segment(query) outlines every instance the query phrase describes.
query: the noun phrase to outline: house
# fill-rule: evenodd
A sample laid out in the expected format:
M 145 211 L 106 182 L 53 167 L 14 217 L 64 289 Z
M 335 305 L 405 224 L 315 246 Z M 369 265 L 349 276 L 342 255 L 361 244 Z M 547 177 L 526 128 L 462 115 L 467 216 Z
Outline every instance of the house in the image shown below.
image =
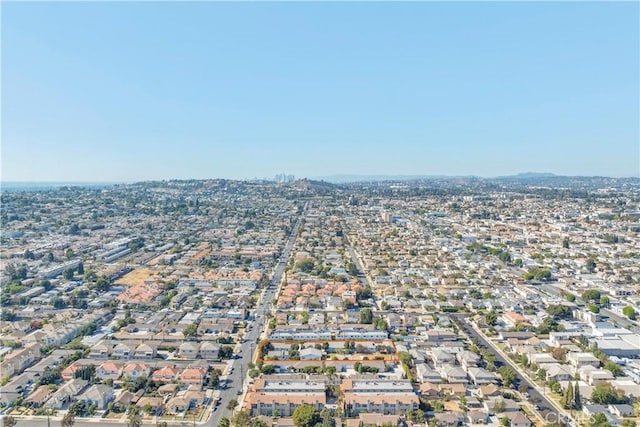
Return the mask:
M 78 397 L 78 400 L 84 401 L 90 404 L 92 404 L 97 408 L 101 410 L 105 410 L 110 402 L 114 400 L 114 395 L 113 390 L 111 387 L 104 385 L 93 385 Z
M 426 382 L 433 383 L 438 383 L 442 382 L 442 378 L 439 373 L 432 369 L 426 364 L 422 363 L 416 365 L 416 371 L 418 380 L 422 383 Z
M 301 350 L 300 350 L 299 354 L 300 356 L 300 360 L 319 360 L 321 359 L 323 355 L 323 351 L 319 349 L 311 348 L 305 348 Z
M 164 398 L 168 396 L 174 396 L 178 390 L 180 385 L 172 383 L 168 383 L 168 384 L 161 385 L 158 389 L 158 394 Z
M 501 317 L 504 323 L 510 328 L 520 324 L 523 325 L 529 325 L 527 319 L 521 314 L 511 311 L 503 313 Z
M 515 412 L 505 412 L 505 416 L 509 419 L 510 427 L 531 427 L 532 425 L 531 421 L 527 417 L 523 412 L 519 411 Z
M 496 398 L 488 399 L 483 402 L 485 411 L 486 411 L 490 414 L 494 414 L 496 413 L 494 409 L 497 404 L 504 405 L 504 410 L 499 413 L 506 412 L 515 412 L 520 411 L 520 407 L 517 403 L 510 399 L 505 399 L 501 397 Z
M 90 350 L 89 354 L 89 358 L 94 359 L 107 359 L 111 353 L 113 346 L 105 341 L 100 341 L 93 346 Z
M 56 409 L 62 409 L 62 407 L 71 402 L 87 385 L 88 381 L 78 378 L 74 378 L 61 386 L 47 401 L 45 404 L 46 407 Z
M 459 367 L 451 365 L 444 365 L 438 370 L 442 378 L 448 381 L 448 383 L 464 383 L 464 384 L 468 383 L 467 373 Z
M 200 344 L 199 356 L 203 359 L 208 360 L 217 360 L 220 358 L 219 355 L 220 345 L 207 341 Z
M 497 381 L 497 375 L 485 369 L 476 367 L 471 367 L 468 371 L 468 375 L 472 382 L 476 385 L 484 385 L 498 382 Z
M 585 352 L 576 352 L 574 353 L 567 353 L 566 358 L 567 362 L 571 365 L 577 370 L 585 366 L 589 366 L 600 367 L 600 360 L 591 353 Z
M 401 419 L 398 415 L 383 415 L 375 413 L 361 413 L 358 415 L 358 419 L 352 420 L 346 420 L 356 422 L 358 427 L 363 426 L 381 426 L 390 425 L 395 426 L 400 425 Z
M 590 385 L 595 385 L 607 382 L 611 382 L 614 378 L 613 374 L 607 370 L 595 368 L 591 365 L 588 365 L 579 370 L 581 380 L 586 382 Z
M 442 413 L 436 413 L 434 416 L 437 421 L 437 427 L 456 427 L 460 425 L 464 422 L 464 415 L 460 412 L 444 412 Z
M 135 352 L 135 347 L 132 345 L 126 343 L 120 342 L 113 349 L 111 353 L 113 357 L 123 360 L 128 360 L 132 358 Z
M 130 379 L 134 380 L 140 377 L 148 377 L 150 373 L 150 368 L 146 364 L 140 363 L 130 363 L 125 365 L 123 369 L 122 375 Z
M 480 361 L 480 357 L 476 354 L 467 350 L 462 351 L 456 354 L 456 358 L 462 368 L 467 372 L 469 368 L 478 366 Z
M 629 417 L 634 415 L 634 411 L 633 406 L 626 404 L 609 404 L 608 406 L 609 412 L 619 417 Z
M 440 397 L 440 389 L 438 384 L 428 382 L 424 382 L 420 384 L 420 394 L 423 398 L 430 399 L 436 399 Z
M 96 369 L 96 374 L 98 378 L 102 379 L 106 379 L 117 380 L 120 376 L 122 372 L 122 366 L 113 362 L 105 362 L 100 365 Z
M 546 370 L 546 377 L 547 381 L 553 380 L 558 381 L 568 381 L 572 379 L 573 375 L 570 369 L 565 365 L 561 365 L 557 363 L 552 364 L 544 365 L 544 369 Z
M 446 396 L 451 396 L 458 397 L 465 396 L 467 391 L 466 387 L 466 383 L 442 383 L 438 385 L 439 391 L 441 395 Z
M 500 387 L 494 384 L 487 384 L 489 385 L 480 386 L 477 391 L 477 395 L 482 398 L 486 398 L 490 397 L 501 396 L 502 394 Z
M 202 367 L 197 368 L 187 368 L 182 371 L 179 376 L 179 380 L 184 383 L 189 384 L 194 384 L 201 385 L 204 383 L 207 373 L 207 369 Z
M 74 378 L 76 373 L 77 372 L 81 370 L 81 369 L 85 367 L 78 362 L 74 362 L 68 366 L 64 369 L 62 370 L 61 375 L 61 376 L 64 381 L 68 381 Z
M 526 354 L 528 362 L 531 364 L 535 364 L 539 366 L 545 364 L 552 364 L 558 362 L 551 354 L 547 353 L 535 353 L 535 349 L 533 353 Z
M 430 353 L 431 358 L 433 362 L 435 368 L 437 368 L 454 363 L 455 359 L 454 355 L 444 350 L 438 348 L 434 348 Z
M 133 393 L 129 391 L 125 390 L 120 393 L 114 400 L 114 406 L 123 411 L 125 411 L 131 404 L 135 404 L 140 397 L 138 393 Z
M 157 350 L 155 345 L 151 345 L 147 343 L 140 343 L 135 349 L 134 354 L 134 358 L 139 359 L 145 359 L 147 360 L 155 358 L 156 354 L 156 350 Z
M 25 401 L 25 404 L 33 408 L 38 408 L 44 405 L 47 400 L 52 394 L 51 390 L 50 390 L 48 385 L 42 385 L 29 395 Z
M 152 380 L 159 382 L 170 382 L 178 378 L 178 371 L 175 366 L 165 366 L 153 372 L 152 376 Z
M 157 415 L 162 413 L 163 407 L 163 398 L 159 397 L 151 397 L 143 396 L 136 402 L 136 406 L 141 409 L 146 407 L 150 408 L 151 412 L 149 413 Z
M 582 407 L 582 412 L 589 417 L 593 416 L 594 414 L 607 412 L 607 408 L 603 405 L 595 404 L 584 404 Z
M 171 413 L 176 414 L 197 406 L 202 405 L 206 397 L 204 392 L 189 389 L 181 391 L 179 393 L 168 401 L 165 406 L 168 412 Z
M 489 416 L 487 412 L 478 410 L 471 410 L 473 411 L 468 411 L 466 415 L 466 419 L 467 423 L 472 424 L 487 424 L 489 421 Z
M 459 338 L 457 334 L 451 330 L 441 329 L 434 329 L 428 330 L 425 334 L 425 339 L 429 342 L 436 342 L 436 343 L 448 341 L 455 341 Z
M 179 347 L 179 354 L 182 358 L 189 359 L 195 359 L 199 356 L 200 344 L 193 342 L 183 342 Z

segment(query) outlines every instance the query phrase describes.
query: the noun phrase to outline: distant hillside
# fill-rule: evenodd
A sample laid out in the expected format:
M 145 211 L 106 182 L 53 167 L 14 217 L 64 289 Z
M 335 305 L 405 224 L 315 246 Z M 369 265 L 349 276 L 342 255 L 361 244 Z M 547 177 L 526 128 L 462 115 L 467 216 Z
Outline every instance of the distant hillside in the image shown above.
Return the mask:
M 331 190 L 337 187 L 335 184 L 322 180 L 315 180 L 309 179 L 303 178 L 305 179 L 299 179 L 289 183 L 290 186 L 296 188 L 306 190 L 312 190 L 316 191 L 321 190 Z

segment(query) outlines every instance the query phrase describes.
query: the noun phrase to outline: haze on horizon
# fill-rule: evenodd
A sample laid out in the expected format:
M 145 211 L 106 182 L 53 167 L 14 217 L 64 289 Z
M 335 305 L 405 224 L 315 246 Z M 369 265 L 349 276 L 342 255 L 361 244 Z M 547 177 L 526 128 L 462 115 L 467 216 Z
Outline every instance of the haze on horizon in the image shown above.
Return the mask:
M 565 175 L 640 176 L 640 60 L 639 6 L 638 2 L 440 3 L 364 3 L 68 2 L 4 2 L 2 9 L 2 181 L 125 182 L 159 179 L 261 178 L 284 172 L 300 177 L 339 175 L 459 175 L 500 176 L 535 170 Z

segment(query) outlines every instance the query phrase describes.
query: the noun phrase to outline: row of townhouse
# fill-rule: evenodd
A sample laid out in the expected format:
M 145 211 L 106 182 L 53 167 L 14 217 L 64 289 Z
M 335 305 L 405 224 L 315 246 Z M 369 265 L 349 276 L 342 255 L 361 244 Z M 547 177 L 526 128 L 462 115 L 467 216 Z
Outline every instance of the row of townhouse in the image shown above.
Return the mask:
M 363 328 L 341 328 L 337 331 L 329 330 L 325 328 L 318 328 L 314 329 L 304 328 L 298 328 L 289 326 L 275 329 L 269 336 L 271 340 L 291 340 L 308 341 L 321 340 L 328 341 L 335 340 L 339 341 L 344 340 L 383 340 L 388 338 L 388 332 L 379 330 L 370 330 Z
M 356 416 L 360 413 L 365 412 L 373 412 L 383 414 L 398 414 L 405 413 L 410 410 L 416 410 L 419 406 L 419 399 L 413 390 L 411 382 L 407 380 L 384 378 L 376 376 L 362 375 L 343 380 L 340 386 L 344 396 L 343 404 L 346 416 Z
M 182 383 L 202 386 L 206 382 L 208 371 L 206 367 L 193 367 L 179 368 L 175 365 L 168 365 L 153 371 L 151 367 L 144 363 L 134 362 L 124 364 L 113 361 L 106 361 L 96 366 L 96 375 L 102 379 L 109 379 L 115 381 L 121 378 L 135 380 L 138 378 L 151 376 L 154 381 L 161 382 L 169 382 L 178 381 Z M 78 361 L 73 363 L 63 370 L 61 374 L 64 380 L 70 380 L 74 378 L 76 372 L 87 366 Z
M 132 341 L 102 340 L 92 347 L 89 354 L 90 359 L 102 360 L 110 358 L 124 360 L 138 359 L 139 360 L 150 360 L 156 358 L 158 348 L 164 343 L 156 341 L 137 342 Z M 178 353 L 181 358 L 188 359 L 195 359 L 199 358 L 207 360 L 219 360 L 219 355 L 220 345 L 209 341 L 199 342 L 184 342 L 179 345 L 178 349 Z
M 318 375 L 267 375 L 256 380 L 245 400 L 245 406 L 250 412 L 252 416 L 271 416 L 275 414 L 279 416 L 288 417 L 292 416 L 295 408 L 302 404 L 308 404 L 319 410 L 323 408 L 327 402 L 326 391 L 329 381 L 326 376 Z

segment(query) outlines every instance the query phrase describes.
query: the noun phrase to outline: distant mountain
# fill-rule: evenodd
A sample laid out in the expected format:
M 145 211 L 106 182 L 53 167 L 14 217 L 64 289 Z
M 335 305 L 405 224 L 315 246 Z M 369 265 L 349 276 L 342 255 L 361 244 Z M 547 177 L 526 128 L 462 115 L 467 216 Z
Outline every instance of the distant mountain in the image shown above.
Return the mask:
M 562 177 L 561 175 L 557 175 L 552 173 L 528 172 L 523 172 L 525 173 L 520 173 L 516 175 L 507 176 L 501 177 L 496 177 L 498 178 L 519 179 L 542 178 L 558 177 Z

